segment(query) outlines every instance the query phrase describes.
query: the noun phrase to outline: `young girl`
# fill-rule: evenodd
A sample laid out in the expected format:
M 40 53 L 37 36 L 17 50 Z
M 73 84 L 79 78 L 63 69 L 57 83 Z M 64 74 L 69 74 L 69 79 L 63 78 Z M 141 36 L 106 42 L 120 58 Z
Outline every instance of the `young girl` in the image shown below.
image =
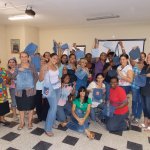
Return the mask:
M 100 73 L 99 72 L 96 76 L 96 81 L 91 82 L 87 88 L 87 89 L 89 93 L 89 98 L 93 99 L 92 100 L 92 104 L 91 109 L 90 116 L 93 121 L 96 121 L 96 112 L 97 108 L 105 99 L 105 93 L 106 91 L 104 82 L 103 84 L 104 78 L 104 76 Z
M 80 59 L 80 64 L 76 71 L 76 73 L 75 73 L 77 77 L 76 86 L 76 91 L 78 91 L 81 86 L 87 87 L 87 82 L 89 74 L 89 71 L 87 67 L 86 68 L 87 62 L 87 60 L 83 58 Z
M 88 138 L 90 139 L 94 139 L 95 136 L 94 133 L 89 130 L 89 118 L 88 120 L 90 112 L 91 104 L 92 103 L 90 98 L 88 98 L 87 91 L 85 87 L 80 87 L 79 89 L 77 98 L 73 101 L 72 110 L 72 117 L 70 122 L 62 124 L 64 125 L 62 126 L 65 126 L 70 129 L 78 132 L 83 133 L 85 132 Z
M 62 85 L 61 90 L 61 94 L 60 98 L 58 102 L 57 113 L 57 120 L 61 122 L 62 123 L 66 121 L 67 114 L 70 114 L 69 111 L 71 112 L 71 103 L 67 102 L 69 98 L 69 96 L 74 94 L 74 92 L 72 84 L 68 83 L 70 82 L 70 76 L 68 74 L 64 74 L 66 75 L 63 75 L 61 79 Z
M 16 110 L 17 106 L 15 96 L 15 83 L 14 79 L 11 78 L 14 73 L 15 73 L 15 69 L 17 65 L 17 62 L 15 58 L 12 58 L 8 60 L 8 76 L 9 76 L 11 80 L 10 79 L 10 83 L 8 83 L 9 85 L 9 90 L 12 102 L 11 101 L 11 106 L 13 114 L 13 120 L 16 121 L 18 120 L 17 113 L 16 115 Z

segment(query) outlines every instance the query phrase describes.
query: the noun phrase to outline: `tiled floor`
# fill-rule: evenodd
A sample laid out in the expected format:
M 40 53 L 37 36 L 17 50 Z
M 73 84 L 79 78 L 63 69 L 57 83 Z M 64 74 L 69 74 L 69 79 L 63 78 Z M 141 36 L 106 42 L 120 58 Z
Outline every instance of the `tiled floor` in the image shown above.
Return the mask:
M 66 128 L 58 127 L 58 129 L 54 129 L 54 132 L 55 136 L 53 137 L 49 137 L 44 134 L 43 125 L 44 127 L 44 122 L 37 123 L 37 119 L 35 117 L 34 122 L 34 127 L 31 131 L 26 128 L 20 131 L 17 130 L 18 123 L 11 121 L 12 120 L 12 115 L 9 115 L 6 119 L 12 122 L 11 123 L 10 125 L 4 126 L 0 123 L 0 150 L 49 150 L 47 149 L 54 150 L 117 150 L 124 150 L 128 149 L 133 150 L 150 150 L 150 132 L 141 131 L 141 129 L 140 128 L 136 126 L 132 126 L 132 128 L 130 131 L 115 133 L 110 133 L 106 131 L 104 127 L 94 123 L 90 125 L 91 130 L 95 132 L 96 134 L 95 138 L 94 140 L 90 140 L 83 134 L 77 133 L 70 130 Z

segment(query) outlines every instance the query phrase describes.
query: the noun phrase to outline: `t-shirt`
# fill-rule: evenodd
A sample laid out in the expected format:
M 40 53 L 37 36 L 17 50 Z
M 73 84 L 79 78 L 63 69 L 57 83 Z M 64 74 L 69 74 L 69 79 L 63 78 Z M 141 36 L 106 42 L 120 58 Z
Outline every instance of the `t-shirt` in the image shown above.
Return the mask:
M 123 75 L 127 77 L 127 72 L 130 70 L 132 70 L 132 66 L 131 65 L 127 65 L 123 68 L 120 66 L 116 69 L 121 71 Z M 131 83 L 124 80 L 118 75 L 119 81 L 119 86 L 130 86 L 131 84 Z
M 114 106 L 118 106 L 118 103 L 120 103 L 120 104 L 125 100 L 127 99 L 126 93 L 124 89 L 123 88 L 118 86 L 119 87 L 114 88 L 116 89 L 111 88 L 110 91 L 110 103 Z M 128 105 L 124 107 L 119 109 L 115 110 L 114 114 L 122 115 L 128 112 Z
M 73 102 L 74 105 L 76 105 L 76 109 L 77 108 L 85 112 L 86 112 L 87 108 L 89 104 L 92 104 L 92 102 L 90 98 L 89 97 L 86 103 L 81 103 L 80 98 L 76 98 Z
M 90 92 L 88 97 L 91 99 L 92 99 L 93 95 L 93 90 L 94 88 L 98 88 L 96 82 L 94 81 L 92 82 L 91 82 L 87 88 L 87 90 L 88 90 L 92 91 Z M 98 102 L 93 102 L 92 100 L 92 106 L 90 107 L 94 107 L 93 108 L 98 106 L 100 103 Z M 106 90 L 105 88 L 105 84 L 103 83 L 102 83 L 102 89 L 104 94 Z

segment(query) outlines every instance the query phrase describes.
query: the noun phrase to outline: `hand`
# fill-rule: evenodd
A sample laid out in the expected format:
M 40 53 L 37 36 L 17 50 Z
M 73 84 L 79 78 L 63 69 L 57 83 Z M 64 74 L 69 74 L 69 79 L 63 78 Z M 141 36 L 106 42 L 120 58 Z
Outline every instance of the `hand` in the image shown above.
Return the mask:
M 80 118 L 78 121 L 79 126 L 80 125 L 83 125 L 85 121 L 85 119 L 84 118 Z
M 145 77 L 150 77 L 150 73 L 149 73 L 145 75 L 147 76 Z

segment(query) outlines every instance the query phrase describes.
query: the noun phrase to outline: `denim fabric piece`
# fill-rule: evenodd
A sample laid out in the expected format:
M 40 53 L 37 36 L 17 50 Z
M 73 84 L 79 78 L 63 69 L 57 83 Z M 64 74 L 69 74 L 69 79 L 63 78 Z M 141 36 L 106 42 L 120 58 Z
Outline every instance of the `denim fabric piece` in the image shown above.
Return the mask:
M 103 108 L 102 112 L 104 116 L 111 117 L 113 117 L 114 111 L 115 111 L 115 107 L 111 105 L 105 104 L 103 107 Z
M 30 69 L 25 69 L 22 71 L 18 71 L 18 73 L 16 79 L 16 89 L 18 90 L 22 90 L 34 88 L 34 81 L 32 73 Z
M 108 76 L 111 77 L 116 77 L 117 75 L 117 71 L 114 69 L 112 69 L 108 71 Z
M 76 72 L 75 73 L 76 76 L 81 80 L 87 75 L 86 70 L 85 72 L 82 68 L 78 68 Z
M 31 58 L 31 62 L 35 67 L 36 71 L 39 72 L 40 70 L 41 65 L 41 61 L 40 56 L 32 56 Z
M 85 57 L 84 51 L 80 50 L 76 50 L 75 53 L 77 60 L 81 60 L 80 59 Z
M 29 44 L 28 44 L 24 51 L 27 53 L 29 53 L 27 54 L 31 56 L 32 54 L 33 56 L 38 46 L 36 44 L 32 43 L 31 43 Z
M 103 99 L 103 93 L 102 89 L 94 88 L 93 91 L 93 96 L 92 101 L 95 102 L 100 102 L 101 99 Z
M 120 64 L 120 57 L 119 56 L 115 56 L 114 58 L 113 56 L 113 61 L 116 67 L 117 66 Z
M 133 60 L 140 59 L 141 55 L 140 57 L 140 48 L 138 46 L 136 49 L 132 49 L 129 53 L 129 55 Z
M 57 54 L 57 48 L 58 50 L 57 44 L 53 39 L 53 52 Z
M 69 49 L 69 47 L 67 43 L 66 43 L 62 45 L 61 48 L 63 51 L 67 49 Z
M 137 75 L 138 76 L 135 76 L 134 82 L 136 83 L 134 84 L 140 87 L 144 87 L 146 84 L 146 76 L 142 75 Z
M 44 99 L 45 98 L 50 97 L 51 94 L 52 96 L 52 93 L 54 90 L 51 83 L 49 82 L 44 82 L 43 85 L 42 94 Z

